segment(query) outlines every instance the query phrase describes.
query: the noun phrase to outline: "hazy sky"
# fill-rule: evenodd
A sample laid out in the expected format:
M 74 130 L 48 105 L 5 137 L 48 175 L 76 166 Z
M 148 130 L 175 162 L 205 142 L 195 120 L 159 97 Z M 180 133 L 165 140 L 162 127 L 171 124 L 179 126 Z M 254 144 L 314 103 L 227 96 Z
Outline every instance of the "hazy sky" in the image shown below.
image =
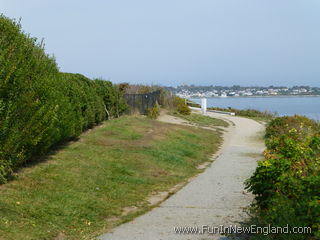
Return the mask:
M 81 73 L 90 77 L 101 77 L 117 82 L 125 82 L 170 85 L 186 84 L 213 85 L 307 85 L 320 86 L 320 0 L 143 0 L 92 0 L 88 1 L 78 0 L 0 0 L 0 11 L 10 18 L 22 18 L 23 29 L 35 37 L 44 38 L 47 52 L 55 55 L 61 71 Z

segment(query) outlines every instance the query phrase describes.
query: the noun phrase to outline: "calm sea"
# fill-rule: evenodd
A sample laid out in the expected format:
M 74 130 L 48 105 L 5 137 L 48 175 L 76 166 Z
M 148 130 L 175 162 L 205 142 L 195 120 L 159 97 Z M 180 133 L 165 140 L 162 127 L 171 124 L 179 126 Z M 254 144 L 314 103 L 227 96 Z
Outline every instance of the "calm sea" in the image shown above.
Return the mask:
M 297 114 L 304 115 L 317 120 L 320 120 L 320 96 L 282 96 L 280 97 L 240 97 L 212 98 L 208 98 L 207 103 L 208 107 L 223 107 L 221 108 L 231 107 L 239 109 L 245 109 L 250 108 L 259 110 L 263 111 L 267 110 L 273 112 L 277 112 L 279 116 L 288 115 L 292 115 Z M 199 99 L 190 99 L 200 104 L 201 100 Z

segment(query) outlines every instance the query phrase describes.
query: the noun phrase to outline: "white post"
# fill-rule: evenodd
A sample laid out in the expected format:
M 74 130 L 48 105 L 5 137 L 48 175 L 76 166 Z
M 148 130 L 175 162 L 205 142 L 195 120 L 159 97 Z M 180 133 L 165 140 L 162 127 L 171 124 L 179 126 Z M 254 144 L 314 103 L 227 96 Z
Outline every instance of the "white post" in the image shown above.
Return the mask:
M 201 110 L 202 114 L 206 114 L 207 108 L 207 99 L 206 98 L 202 98 L 201 101 Z

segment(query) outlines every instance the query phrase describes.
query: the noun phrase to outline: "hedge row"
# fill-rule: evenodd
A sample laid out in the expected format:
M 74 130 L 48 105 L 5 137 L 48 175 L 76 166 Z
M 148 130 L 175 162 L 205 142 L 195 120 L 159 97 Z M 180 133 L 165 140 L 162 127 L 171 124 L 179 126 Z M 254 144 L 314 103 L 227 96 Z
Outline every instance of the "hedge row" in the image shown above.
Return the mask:
M 45 153 L 51 146 L 64 140 L 76 137 L 83 131 L 110 117 L 116 117 L 124 111 L 126 106 L 117 87 L 110 82 L 101 80 L 91 80 L 79 74 L 60 73 L 54 58 L 45 54 L 42 42 L 37 44 L 37 39 L 30 37 L 22 32 L 20 24 L 1 15 L 0 20 L 0 126 L 0 183 L 5 182 L 8 176 L 18 167 L 30 161 L 35 157 Z
M 302 116 L 293 116 L 291 117 L 282 117 L 276 118 L 270 122 L 266 130 L 266 143 L 267 149 L 264 154 L 266 159 L 259 162 L 258 166 L 254 174 L 246 183 L 248 189 L 255 195 L 256 205 L 255 224 L 278 226 L 301 227 L 310 227 L 313 233 L 297 234 L 283 234 L 255 235 L 250 239 L 320 239 L 320 131 L 319 124 L 312 120 Z

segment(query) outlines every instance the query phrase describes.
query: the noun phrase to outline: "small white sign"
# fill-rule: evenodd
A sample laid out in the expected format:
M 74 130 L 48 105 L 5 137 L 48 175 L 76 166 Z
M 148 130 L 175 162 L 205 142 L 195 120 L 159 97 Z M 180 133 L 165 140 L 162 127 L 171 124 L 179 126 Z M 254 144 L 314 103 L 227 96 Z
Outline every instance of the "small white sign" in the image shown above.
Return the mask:
M 202 114 L 206 114 L 207 108 L 207 99 L 206 98 L 202 98 L 201 101 L 201 110 Z

